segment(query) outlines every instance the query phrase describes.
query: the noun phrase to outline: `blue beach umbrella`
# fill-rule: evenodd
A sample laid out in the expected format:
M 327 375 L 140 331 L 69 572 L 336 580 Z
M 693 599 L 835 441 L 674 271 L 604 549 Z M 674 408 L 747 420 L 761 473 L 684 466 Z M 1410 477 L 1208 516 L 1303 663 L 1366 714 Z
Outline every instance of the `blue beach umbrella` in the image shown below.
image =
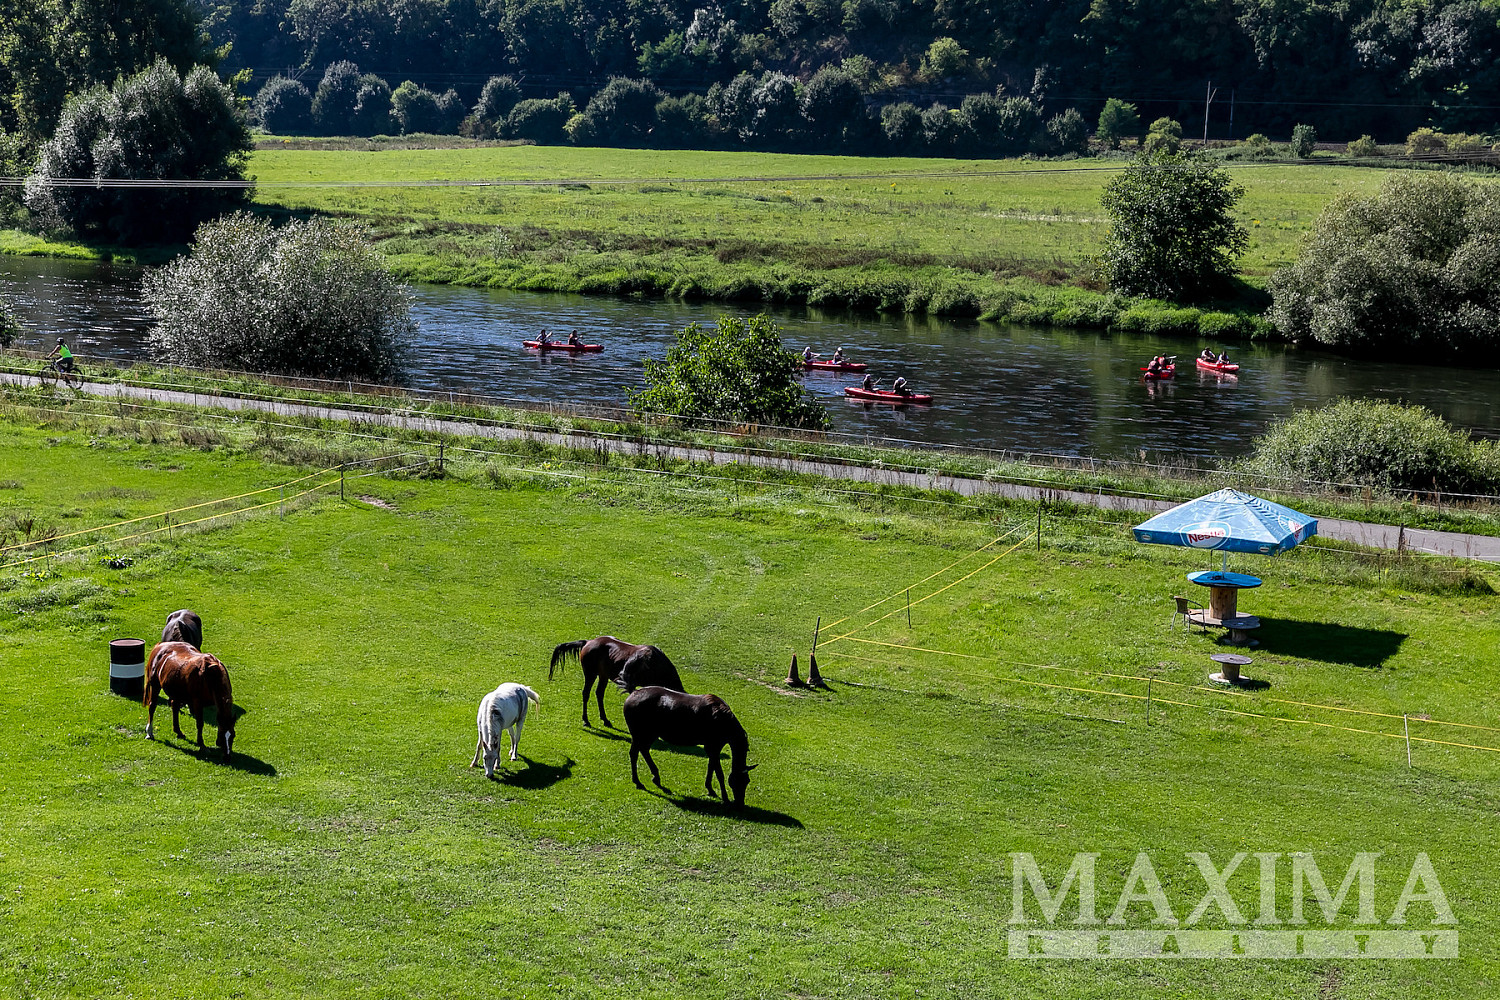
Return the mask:
M 1277 554 L 1291 549 L 1317 532 L 1317 520 L 1284 506 L 1232 489 L 1221 489 L 1158 514 L 1133 529 L 1136 539 L 1144 543 L 1173 545 L 1222 551 L 1226 568 L 1228 552 Z

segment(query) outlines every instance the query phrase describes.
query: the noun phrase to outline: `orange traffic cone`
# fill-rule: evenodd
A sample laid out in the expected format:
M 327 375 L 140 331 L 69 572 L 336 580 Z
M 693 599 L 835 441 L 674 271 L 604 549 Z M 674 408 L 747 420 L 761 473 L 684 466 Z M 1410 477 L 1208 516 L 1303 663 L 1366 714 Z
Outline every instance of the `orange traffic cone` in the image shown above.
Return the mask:
M 805 686 L 799 675 L 798 666 L 797 655 L 793 652 L 789 673 L 784 681 L 786 685 L 792 687 L 800 687 Z

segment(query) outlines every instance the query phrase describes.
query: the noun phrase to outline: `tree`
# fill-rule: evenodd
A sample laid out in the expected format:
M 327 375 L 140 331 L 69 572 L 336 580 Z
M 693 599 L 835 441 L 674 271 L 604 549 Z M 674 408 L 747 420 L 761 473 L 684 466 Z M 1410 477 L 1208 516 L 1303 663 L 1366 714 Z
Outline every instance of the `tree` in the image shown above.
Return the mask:
M 364 74 L 360 77 L 354 110 L 350 121 L 351 129 L 356 135 L 369 136 L 384 134 L 390 131 L 394 125 L 392 98 L 393 92 L 385 80 L 374 74 Z
M 480 138 L 493 138 L 497 136 L 502 125 L 509 113 L 522 98 L 522 92 L 516 81 L 508 75 L 490 77 L 482 89 L 478 100 L 471 111 L 471 133 Z
M 920 73 L 925 79 L 934 80 L 956 76 L 962 73 L 965 67 L 969 53 L 958 41 L 950 37 L 941 37 L 934 40 L 928 48 L 922 60 Z
M 1081 114 L 1074 108 L 1069 108 L 1048 120 L 1046 130 L 1054 151 L 1060 154 L 1071 154 L 1082 155 L 1088 153 L 1088 136 L 1087 125 Z
M 712 329 L 694 323 L 678 333 L 678 341 L 663 360 L 648 358 L 645 363 L 645 388 L 630 393 L 630 403 L 639 412 L 668 414 L 691 421 L 707 420 L 819 429 L 828 426 L 828 414 L 822 405 L 803 390 L 799 379 L 803 371 L 802 356 L 784 348 L 776 325 L 765 313 L 747 320 L 723 315 Z
M 1142 147 L 1145 152 L 1156 152 L 1177 153 L 1181 147 L 1182 133 L 1182 125 L 1171 118 L 1163 117 L 1153 121 L 1143 142 Z
M 1140 130 L 1140 120 L 1136 106 L 1115 98 L 1109 98 L 1101 111 L 1097 124 L 1096 133 L 1099 139 L 1110 149 L 1118 149 L 1122 139 L 1138 134 Z
M 922 113 L 911 102 L 901 102 L 884 106 L 881 111 L 881 128 L 889 145 L 896 151 L 906 153 L 915 153 L 923 140 Z
M 584 121 L 578 127 L 585 130 L 576 134 L 585 137 L 584 141 L 603 145 L 636 147 L 648 145 L 657 122 L 656 109 L 663 94 L 649 81 L 615 77 L 594 95 L 583 112 Z
M 191 252 L 145 278 L 144 295 L 156 321 L 149 338 L 152 349 L 167 362 L 257 372 L 339 379 L 395 380 L 400 376 L 408 341 L 414 332 L 408 290 L 391 275 L 365 229 L 321 219 L 294 221 L 281 228 L 246 213 L 236 213 L 199 227 Z
M 930 155 L 941 156 L 951 155 L 962 135 L 962 130 L 959 118 L 954 112 L 941 103 L 935 103 L 923 112 L 920 116 L 922 139 Z
M 781 72 L 767 71 L 751 93 L 751 104 L 754 110 L 753 134 L 764 145 L 784 145 L 791 141 L 802 124 L 801 99 L 796 79 Z
M 1020 153 L 1036 147 L 1043 129 L 1041 111 L 1037 104 L 1025 97 L 1012 97 L 1002 101 L 999 108 L 998 133 L 1001 152 L 1008 155 Z
M 316 125 L 326 135 L 347 135 L 352 133 L 355 112 L 358 105 L 360 85 L 360 73 L 357 65 L 351 61 L 343 60 L 328 65 L 315 94 L 312 106 L 312 112 Z
M 712 129 L 706 100 L 702 95 L 688 94 L 681 98 L 668 96 L 661 99 L 656 106 L 657 131 L 654 145 L 667 148 L 701 148 L 706 136 L 711 134 Z
M 441 95 L 423 88 L 409 80 L 404 82 L 390 94 L 390 116 L 404 134 L 420 133 L 449 134 L 456 132 L 464 108 L 455 90 L 450 90 Z
M 1347 153 L 1350 158 L 1363 159 L 1372 158 L 1380 155 L 1378 146 L 1374 139 L 1368 134 L 1364 134 L 1348 144 Z
M 1290 148 L 1294 156 L 1298 158 L 1308 158 L 1312 156 L 1316 146 L 1316 131 L 1311 125 L 1299 124 L 1292 129 Z
M 43 222 L 70 227 L 82 235 L 130 244 L 185 240 L 199 221 L 244 201 L 245 188 L 144 188 L 59 186 L 60 179 L 243 181 L 245 160 L 253 146 L 245 117 L 232 91 L 210 70 L 201 66 L 182 77 L 164 58 L 145 71 L 117 82 L 111 90 L 98 86 L 68 99 L 55 136 L 44 145 L 37 165 L 26 185 L 26 204 Z
M 10 348 L 23 334 L 23 329 L 7 298 L 0 296 L 0 348 Z
M 802 112 L 816 136 L 831 145 L 841 145 L 847 135 L 857 133 L 865 118 L 863 98 L 859 85 L 853 76 L 841 69 L 825 66 L 809 80 L 802 93 Z
M 567 94 L 561 94 L 553 100 L 529 99 L 521 101 L 511 110 L 501 134 L 506 138 L 530 140 L 539 144 L 561 144 L 566 138 L 564 128 L 576 110 L 571 99 Z
M 1107 183 L 1101 201 L 1109 222 L 1099 263 L 1112 288 L 1123 293 L 1173 299 L 1210 292 L 1233 276 L 1235 261 L 1249 243 L 1245 230 L 1232 213 L 1243 191 L 1228 174 L 1199 153 L 1144 152 Z
M 1348 195 L 1335 199 L 1320 216 L 1296 264 L 1277 271 L 1268 282 L 1273 302 L 1268 316 L 1278 329 L 1292 337 L 1331 346 L 1385 354 L 1462 357 L 1467 364 L 1494 364 L 1500 360 L 1500 189 L 1447 174 L 1389 175 L 1377 195 L 1363 198 Z
M 303 84 L 287 77 L 278 75 L 270 80 L 258 93 L 253 103 L 253 113 L 260 126 L 270 133 L 282 135 L 293 135 L 306 134 L 312 126 L 311 94 Z

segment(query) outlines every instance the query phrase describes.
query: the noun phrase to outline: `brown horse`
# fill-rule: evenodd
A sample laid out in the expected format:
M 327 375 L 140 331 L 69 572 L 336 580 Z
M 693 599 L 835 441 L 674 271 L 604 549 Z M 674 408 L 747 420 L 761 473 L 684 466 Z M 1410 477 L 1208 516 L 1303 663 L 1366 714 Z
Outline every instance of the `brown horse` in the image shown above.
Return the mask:
M 200 750 L 207 750 L 203 738 L 203 710 L 209 703 L 215 707 L 218 732 L 217 746 L 222 747 L 225 759 L 229 760 L 232 750 L 235 720 L 232 691 L 227 669 L 215 656 L 202 653 L 185 642 L 164 642 L 154 647 L 148 660 L 143 703 L 148 710 L 147 739 L 154 739 L 154 716 L 159 694 L 164 693 L 172 710 L 174 732 L 181 739 L 187 738 L 180 729 L 179 712 L 185 703 L 197 721 L 197 744 Z
M 162 633 L 162 642 L 184 642 L 201 651 L 203 643 L 203 630 L 201 618 L 196 612 L 184 608 L 169 615 Z
M 577 659 L 584 672 L 585 684 L 583 691 L 583 723 L 590 726 L 587 710 L 590 690 L 598 680 L 597 705 L 602 725 L 609 726 L 604 707 L 605 681 L 612 681 L 627 693 L 648 685 L 658 685 L 683 692 L 683 685 L 675 667 L 660 649 L 651 645 L 633 645 L 609 636 L 601 636 L 591 640 L 582 640 L 560 644 L 553 650 L 548 677 L 571 656 Z
M 701 745 L 706 749 L 709 763 L 705 784 L 710 797 L 714 796 L 713 779 L 717 776 L 721 798 L 729 802 L 719 756 L 726 745 L 731 749 L 732 761 L 728 784 L 734 795 L 734 805 L 742 807 L 752 765 L 747 764 L 748 736 L 728 705 L 716 695 L 690 695 L 658 686 L 643 687 L 629 696 L 624 703 L 624 714 L 631 737 L 631 758 L 632 778 L 637 788 L 644 788 L 638 777 L 637 756 L 644 755 L 657 786 L 661 787 L 660 773 L 649 752 L 656 739 L 682 746 Z

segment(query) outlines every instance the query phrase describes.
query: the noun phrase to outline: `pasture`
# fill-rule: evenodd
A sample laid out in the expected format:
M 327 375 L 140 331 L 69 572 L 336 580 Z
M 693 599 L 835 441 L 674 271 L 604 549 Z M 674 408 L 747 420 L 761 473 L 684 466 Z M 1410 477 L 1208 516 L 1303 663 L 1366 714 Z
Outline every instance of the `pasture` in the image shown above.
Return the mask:
M 938 312 L 1001 310 L 1007 298 L 1048 299 L 1072 290 L 1075 309 L 1100 308 L 1082 289 L 1095 288 L 1091 262 L 1104 228 L 1098 195 L 1121 160 L 990 161 L 522 146 L 366 151 L 275 148 L 264 142 L 249 166 L 260 184 L 256 203 L 267 208 L 338 213 L 371 223 L 397 270 L 411 279 L 548 290 L 638 292 L 731 299 L 772 299 Z M 1292 259 L 1321 209 L 1339 192 L 1373 192 L 1383 172 L 1322 163 L 1228 167 L 1246 192 L 1239 211 L 1252 236 L 1241 270 L 1252 287 Z M 556 182 L 490 187 L 382 187 L 384 183 L 431 181 Z
M 1027 508 L 992 524 L 857 509 L 829 496 L 775 490 L 744 504 L 712 491 L 639 488 L 499 473 L 441 480 L 368 478 L 351 494 L 128 550 L 129 566 L 64 561 L 42 576 L 0 570 L 0 635 L 8 677 L 0 696 L 0 993 L 21 996 L 583 996 L 1466 997 L 1487 993 L 1497 970 L 1497 864 L 1487 855 L 1500 753 L 1416 743 L 1410 770 L 1400 740 L 1193 708 L 1198 703 L 1399 733 L 1401 712 L 1493 726 L 1500 598 L 1350 585 L 1299 554 L 1254 564 L 1268 585 L 1242 601 L 1269 622 L 1251 674 L 1273 686 L 1234 695 L 1199 692 L 1212 642 L 1165 626 L 1171 602 L 1203 555 L 1130 544 L 1085 522 L 1052 524 L 1040 551 L 1025 541 Z M 1012 851 L 1033 853 L 1054 887 L 1077 851 L 1099 852 L 1101 909 L 1107 914 L 1138 851 L 1150 851 L 1179 918 L 1203 895 L 1185 852 L 1314 852 L 1334 886 L 1356 852 L 1381 851 L 1378 912 L 1389 913 L 1415 852 L 1428 853 L 1460 923 L 1458 960 L 1021 961 L 1007 959 Z M 306 472 L 239 450 L 12 421 L 0 423 L 0 524 L 24 515 L 67 531 L 263 487 Z M 659 748 L 667 797 L 633 788 L 623 734 L 581 726 L 577 666 L 548 682 L 546 664 L 555 644 L 607 633 L 663 647 L 692 691 L 721 694 L 748 730 L 753 771 L 743 814 L 702 796 L 703 756 Z M 107 639 L 158 634 L 165 614 L 185 606 L 204 615 L 205 648 L 227 663 L 241 715 L 231 764 L 174 739 L 146 742 L 144 709 L 107 691 Z M 516 764 L 503 760 L 494 783 L 471 767 L 478 699 L 505 680 L 539 691 Z M 842 624 L 884 647 L 834 642 L 818 655 L 831 691 L 782 689 L 790 651 L 806 652 L 815 616 L 828 623 L 913 585 L 912 626 L 888 604 Z M 1158 701 L 1147 726 L 1142 702 L 1064 689 L 1137 690 L 1098 673 L 1153 677 Z M 1258 893 L 1251 862 L 1228 884 L 1249 911 Z M 1395 713 L 1397 719 L 1316 714 L 1291 702 Z M 1499 734 L 1468 729 L 1450 741 L 1500 746 Z M 1144 902 L 1129 911 L 1128 927 L 1153 926 Z

